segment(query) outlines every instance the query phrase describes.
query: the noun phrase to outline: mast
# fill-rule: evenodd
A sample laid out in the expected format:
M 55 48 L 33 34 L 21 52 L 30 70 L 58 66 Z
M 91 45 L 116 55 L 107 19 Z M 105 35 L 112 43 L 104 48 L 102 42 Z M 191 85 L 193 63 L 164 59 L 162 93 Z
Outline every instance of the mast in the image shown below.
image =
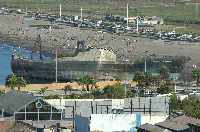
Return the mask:
M 40 60 L 42 60 L 42 47 L 41 43 L 39 44 L 40 50 Z
M 36 39 L 36 43 L 39 47 L 39 54 L 40 60 L 44 59 L 42 57 L 42 42 L 40 34 L 38 34 Z

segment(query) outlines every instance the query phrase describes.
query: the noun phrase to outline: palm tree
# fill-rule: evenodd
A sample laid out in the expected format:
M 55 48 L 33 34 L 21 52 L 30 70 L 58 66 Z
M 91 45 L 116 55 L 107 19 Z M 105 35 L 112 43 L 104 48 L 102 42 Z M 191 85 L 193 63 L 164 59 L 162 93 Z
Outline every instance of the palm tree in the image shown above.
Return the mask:
M 43 98 L 45 94 L 48 88 L 49 87 L 43 87 L 45 88 L 41 88 L 39 92 L 39 93 L 43 95 Z
M 94 79 L 90 79 L 91 89 L 92 89 L 97 87 L 96 83 L 98 82 Z
M 84 89 L 85 81 L 83 77 L 82 77 L 78 80 L 78 84 L 81 85 L 82 85 L 82 89 Z
M 70 85 L 66 85 L 63 90 L 64 90 L 65 96 L 67 93 L 67 91 L 70 91 L 70 94 L 72 90 L 72 86 Z
M 91 77 L 87 75 L 88 76 L 84 76 L 84 82 L 86 86 L 86 90 L 89 91 L 90 90 L 89 86 L 91 85 L 92 81 Z
M 20 92 L 20 88 L 22 87 L 26 87 L 26 83 L 27 84 L 23 77 L 18 77 L 18 83 L 17 87 Z
M 81 77 L 78 82 L 79 82 L 79 85 L 80 83 L 83 87 L 84 90 L 84 86 L 86 86 L 86 90 L 89 91 L 89 86 L 95 83 L 95 81 L 93 81 L 93 80 L 90 76 L 86 75 L 86 76 Z
M 14 74 L 12 74 L 10 78 L 9 76 L 6 81 L 6 85 L 5 83 L 6 86 L 12 88 L 10 89 L 15 89 L 17 86 L 17 88 L 19 92 L 21 87 L 26 87 L 26 83 L 27 84 L 23 77 L 18 77 Z

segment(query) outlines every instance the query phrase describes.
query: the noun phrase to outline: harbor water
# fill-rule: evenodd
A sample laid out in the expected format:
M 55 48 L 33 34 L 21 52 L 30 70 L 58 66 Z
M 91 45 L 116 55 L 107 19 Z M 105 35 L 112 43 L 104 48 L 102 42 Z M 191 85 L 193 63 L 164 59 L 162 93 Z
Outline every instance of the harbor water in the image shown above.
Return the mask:
M 12 73 L 12 72 L 10 64 L 11 60 L 12 48 L 13 47 L 9 46 L 2 44 L 4 45 L 0 45 L 0 85 L 4 84 L 5 82 L 6 77 L 10 74 Z
M 39 53 L 32 53 L 31 51 L 23 49 L 23 48 L 11 46 L 8 44 L 0 44 L 0 85 L 6 84 L 5 83 L 5 81 L 8 75 L 12 74 L 11 63 L 12 53 L 14 52 L 19 55 L 23 57 L 23 58 L 32 59 L 36 60 L 40 58 L 39 55 L 40 57 Z M 50 57 L 42 55 L 43 59 L 46 60 L 51 59 Z

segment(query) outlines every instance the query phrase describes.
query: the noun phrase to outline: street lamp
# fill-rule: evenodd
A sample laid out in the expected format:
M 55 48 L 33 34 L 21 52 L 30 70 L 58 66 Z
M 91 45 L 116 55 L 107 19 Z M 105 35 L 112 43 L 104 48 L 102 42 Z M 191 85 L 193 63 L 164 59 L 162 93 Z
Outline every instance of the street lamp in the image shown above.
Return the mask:
M 124 50 L 125 54 L 124 60 L 125 64 L 125 68 L 126 76 L 124 83 L 125 85 L 124 89 L 125 87 L 125 92 L 124 90 L 125 94 L 125 98 L 126 96 L 127 91 L 128 77 L 128 72 L 127 67 L 129 60 L 128 52 L 130 44 L 130 40 L 128 37 L 127 42 L 127 48 L 128 49 Z
M 146 51 L 144 52 L 145 54 L 145 64 L 144 68 L 145 74 L 147 71 L 147 58 L 146 60 L 147 57 L 147 53 L 150 51 Z

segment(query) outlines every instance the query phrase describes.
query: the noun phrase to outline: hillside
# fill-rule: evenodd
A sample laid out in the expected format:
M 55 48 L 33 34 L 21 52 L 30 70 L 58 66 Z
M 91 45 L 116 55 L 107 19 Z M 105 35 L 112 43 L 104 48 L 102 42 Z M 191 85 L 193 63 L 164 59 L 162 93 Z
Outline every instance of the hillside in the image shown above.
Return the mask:
M 182 27 L 186 27 L 185 29 L 181 29 L 181 32 L 192 32 L 199 33 L 200 29 L 199 25 L 200 23 L 200 5 L 196 6 L 195 4 L 191 4 L 191 0 L 0 0 L 0 7 L 8 7 L 16 9 L 21 9 L 25 10 L 26 8 L 29 10 L 39 11 L 51 13 L 59 13 L 59 4 L 62 3 L 62 15 L 80 15 L 80 8 L 83 7 L 83 16 L 88 15 L 92 16 L 110 14 L 126 16 L 126 4 L 129 3 L 129 15 L 136 16 L 138 15 L 143 16 L 161 16 L 164 20 L 167 25 L 176 25 Z
M 32 8 L 50 8 L 57 7 L 55 6 L 59 3 L 61 3 L 66 7 L 70 9 L 82 6 L 84 7 L 101 9 L 105 8 L 116 9 L 123 8 L 125 7 L 127 3 L 129 3 L 130 7 L 134 8 L 139 7 L 149 7 L 162 6 L 166 6 L 182 3 L 183 0 L 0 0 L 0 5 L 2 6 L 6 6 L 16 8 L 21 8 L 25 7 Z

